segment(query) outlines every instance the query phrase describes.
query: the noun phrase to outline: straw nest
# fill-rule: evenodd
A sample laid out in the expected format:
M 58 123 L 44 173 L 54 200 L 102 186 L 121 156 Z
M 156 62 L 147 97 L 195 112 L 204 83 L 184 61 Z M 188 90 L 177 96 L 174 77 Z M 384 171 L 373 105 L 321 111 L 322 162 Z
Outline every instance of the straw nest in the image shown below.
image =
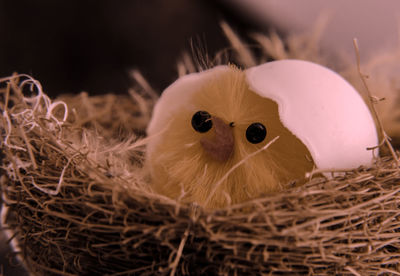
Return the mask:
M 145 140 L 143 136 L 155 99 L 154 94 L 146 82 L 135 72 L 141 87 L 124 96 L 108 95 L 92 97 L 84 93 L 74 96 L 64 96 L 56 100 L 49 99 L 38 82 L 28 76 L 17 75 L 1 80 L 1 104 L 2 166 L 1 189 L 4 203 L 2 217 L 17 254 L 32 274 L 44 275 L 151 275 L 155 274 L 184 275 L 288 274 L 353 275 L 400 274 L 400 177 L 397 160 L 391 155 L 378 158 L 374 167 L 355 170 L 333 179 L 313 178 L 303 186 L 224 209 L 209 211 L 195 205 L 183 205 L 153 193 L 148 188 L 142 172 Z M 260 56 L 255 58 L 226 25 L 222 25 L 235 50 L 237 61 L 244 66 L 250 66 L 267 58 L 301 58 L 328 64 L 318 53 L 317 41 L 305 37 L 288 38 L 284 43 L 275 35 L 253 35 L 259 44 L 257 50 Z M 341 72 L 358 88 L 360 83 L 355 65 L 342 65 Z M 390 126 L 388 132 L 397 130 L 390 101 L 380 115 Z M 380 93 L 388 93 L 393 81 L 382 78 L 369 85 L 383 87 Z M 185 58 L 177 67 L 181 75 L 197 67 Z

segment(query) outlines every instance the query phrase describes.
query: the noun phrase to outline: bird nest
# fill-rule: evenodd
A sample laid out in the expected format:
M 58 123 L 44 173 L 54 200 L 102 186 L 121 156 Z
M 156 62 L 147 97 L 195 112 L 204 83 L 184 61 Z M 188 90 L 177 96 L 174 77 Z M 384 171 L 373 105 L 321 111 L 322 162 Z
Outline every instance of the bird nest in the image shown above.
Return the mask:
M 397 160 L 391 155 L 378 158 L 374 166 L 346 172 L 334 178 L 311 178 L 305 185 L 222 209 L 208 210 L 194 204 L 182 204 L 154 193 L 148 187 L 143 169 L 146 139 L 143 135 L 155 100 L 150 88 L 136 72 L 137 79 L 143 88 L 121 96 L 114 95 L 90 96 L 84 93 L 52 100 L 43 92 L 40 83 L 28 76 L 16 75 L 1 80 L 1 105 L 2 165 L 1 190 L 3 201 L 2 219 L 16 252 L 31 274 L 46 275 L 151 275 L 155 274 L 186 275 L 288 274 L 355 275 L 400 274 L 400 175 Z M 255 36 L 263 52 L 274 58 L 298 57 L 315 61 L 315 49 L 305 56 L 310 45 L 299 39 L 287 42 L 286 49 L 277 35 Z M 239 61 L 246 65 L 255 62 L 250 51 L 237 41 L 229 29 L 223 25 L 236 50 Z M 182 75 L 195 66 L 186 60 L 177 67 Z M 263 62 L 263 57 L 257 57 L 258 62 Z

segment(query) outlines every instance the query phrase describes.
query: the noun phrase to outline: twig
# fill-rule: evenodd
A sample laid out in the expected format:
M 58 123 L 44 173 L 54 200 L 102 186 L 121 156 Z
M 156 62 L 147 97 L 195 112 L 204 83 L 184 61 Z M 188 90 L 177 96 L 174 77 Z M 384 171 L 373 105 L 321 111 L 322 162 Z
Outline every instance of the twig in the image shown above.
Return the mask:
M 357 276 L 361 276 L 361 274 L 360 274 L 353 268 L 349 266 L 347 266 L 344 268 L 353 274 L 353 275 Z
M 159 97 L 157 93 L 148 82 L 144 77 L 138 70 L 135 69 L 130 72 L 130 73 L 133 79 L 140 85 L 150 98 L 156 101 Z
M 69 159 L 67 163 L 63 169 L 59 178 L 59 180 L 57 186 L 55 190 L 50 189 L 41 187 L 35 183 L 34 178 L 31 176 L 32 185 L 36 188 L 45 193 L 52 196 L 56 196 L 59 192 L 61 188 L 63 182 L 64 176 L 66 170 L 69 166 L 72 160 L 77 154 L 76 154 Z
M 379 130 L 381 133 L 383 141 L 386 144 L 390 151 L 396 163 L 397 167 L 399 167 L 400 163 L 397 155 L 392 145 L 389 140 L 390 140 L 390 138 L 386 133 L 383 127 L 383 125 L 375 107 L 375 99 L 371 94 L 370 90 L 366 82 L 366 80 L 367 76 L 362 73 L 361 70 L 360 61 L 360 57 L 358 43 L 356 38 L 353 38 L 353 43 L 355 50 L 357 62 L 357 69 L 365 89 L 367 93 L 369 103 L 370 103 L 373 114 L 377 122 Z
M 181 259 L 185 243 L 186 243 L 189 233 L 189 229 L 186 229 L 184 233 L 183 237 L 179 245 L 176 255 L 176 257 L 173 263 L 172 262 L 170 266 L 172 269 L 170 275 L 170 276 L 174 276 L 176 272 L 176 269 L 179 263 L 180 258 Z
M 237 53 L 240 53 L 239 57 L 240 61 L 244 66 L 248 67 L 252 67 L 257 65 L 257 63 L 251 51 L 244 44 L 240 39 L 239 37 L 231 28 L 226 22 L 222 21 L 220 25 L 222 29 L 229 41 L 232 46 L 232 48 L 236 50 Z
M 35 157 L 33 153 L 32 146 L 27 136 L 22 127 L 19 127 L 20 133 L 25 142 L 26 146 L 26 148 L 28 151 L 30 159 L 32 163 L 34 169 L 36 170 L 38 169 L 38 165 L 37 165 Z

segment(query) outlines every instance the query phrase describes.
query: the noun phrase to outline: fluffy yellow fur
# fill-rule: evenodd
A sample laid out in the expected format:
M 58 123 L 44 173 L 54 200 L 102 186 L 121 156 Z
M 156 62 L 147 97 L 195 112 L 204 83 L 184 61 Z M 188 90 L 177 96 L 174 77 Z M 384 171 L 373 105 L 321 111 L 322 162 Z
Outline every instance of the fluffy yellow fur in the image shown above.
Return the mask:
M 283 126 L 279 118 L 277 104 L 269 99 L 263 98 L 248 89 L 244 72 L 232 66 L 227 73 L 200 87 L 186 108 L 171 115 L 172 120 L 162 134 L 162 142 L 157 145 L 148 160 L 152 169 L 152 185 L 155 191 L 175 199 L 185 202 L 195 202 L 207 208 L 218 208 L 245 201 L 263 194 L 282 190 L 291 181 L 296 180 L 299 185 L 303 180 L 305 172 L 312 170 L 313 164 L 310 154 L 304 144 Z M 228 124 L 234 122 L 233 132 L 234 138 L 234 150 L 232 155 L 228 160 L 223 162 L 212 159 L 204 150 L 200 143 L 200 138 L 214 135 L 212 131 L 201 133 L 195 131 L 191 125 L 191 118 L 198 110 L 203 110 L 221 119 Z M 262 123 L 267 129 L 267 136 L 264 141 L 258 144 L 252 144 L 246 140 L 246 128 L 254 122 Z M 233 171 L 225 180 L 221 181 L 229 169 L 252 153 L 263 147 L 277 136 L 280 138 L 265 150 L 251 157 Z M 219 182 L 218 188 L 214 188 Z M 213 190 L 214 194 L 210 195 Z

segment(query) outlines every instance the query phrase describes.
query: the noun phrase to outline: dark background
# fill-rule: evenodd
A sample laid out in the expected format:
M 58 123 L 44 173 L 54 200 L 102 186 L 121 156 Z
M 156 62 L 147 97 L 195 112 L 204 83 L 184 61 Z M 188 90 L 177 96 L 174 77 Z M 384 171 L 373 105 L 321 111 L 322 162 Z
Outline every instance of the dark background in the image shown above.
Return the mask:
M 239 16 L 239 12 L 217 1 L 179 0 L 120 0 L 116 1 L 106 0 L 65 1 L 59 0 L 0 0 L 0 76 L 8 76 L 14 72 L 30 74 L 40 81 L 48 94 L 75 93 L 85 90 L 91 94 L 108 93 L 126 93 L 128 87 L 132 85 L 128 70 L 138 68 L 142 73 L 157 90 L 162 90 L 176 78 L 176 62 L 184 50 L 190 51 L 190 40 L 200 40 L 210 54 L 229 45 L 219 29 L 219 20 L 224 19 L 240 32 L 255 28 L 246 18 Z
M 176 63 L 184 51 L 191 52 L 191 41 L 198 43 L 211 54 L 228 46 L 228 42 L 223 35 L 219 26 L 220 20 L 225 20 L 244 37 L 247 32 L 257 30 L 251 19 L 241 15 L 240 11 L 231 8 L 218 1 L 192 0 L 68 0 L 0 0 L 0 78 L 8 76 L 14 72 L 30 74 L 41 82 L 47 94 L 53 97 L 65 93 L 78 93 L 85 90 L 91 94 L 116 93 L 127 93 L 127 89 L 133 85 L 129 73 L 131 69 L 138 69 L 157 91 L 161 91 L 177 77 Z M 26 275 L 20 266 L 9 265 L 10 252 L 6 244 L 6 239 L 0 230 L 0 275 Z

